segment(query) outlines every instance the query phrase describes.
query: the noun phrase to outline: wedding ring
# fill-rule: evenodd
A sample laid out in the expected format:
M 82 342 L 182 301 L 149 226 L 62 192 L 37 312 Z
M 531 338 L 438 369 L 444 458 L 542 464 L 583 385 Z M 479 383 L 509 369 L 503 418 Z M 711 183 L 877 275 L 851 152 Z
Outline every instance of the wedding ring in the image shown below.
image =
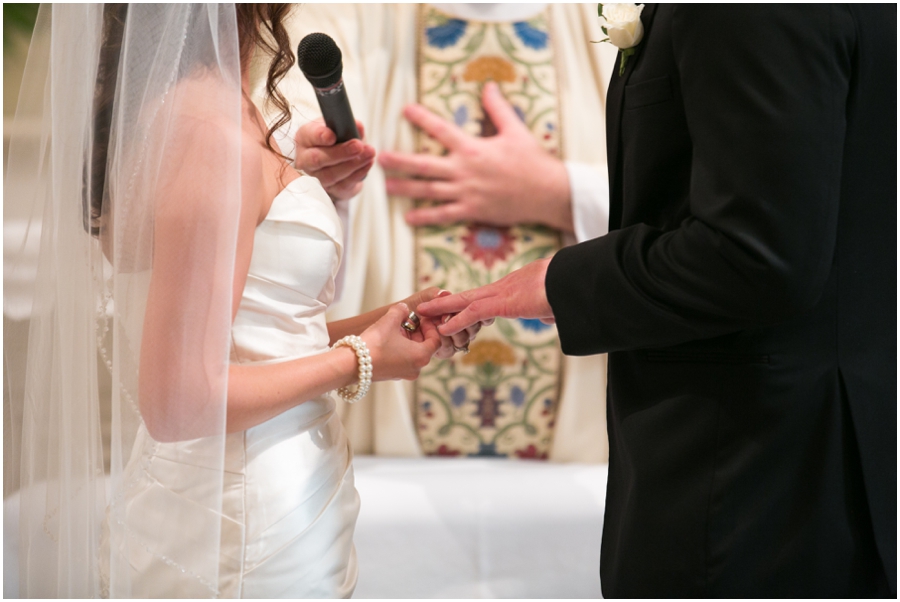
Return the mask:
M 464 346 L 460 347 L 453 345 L 453 348 L 455 352 L 461 352 L 465 354 L 469 353 L 469 343 L 467 342 Z
M 411 333 L 416 331 L 419 327 L 420 323 L 420 319 L 415 312 L 410 312 L 408 317 L 401 325 L 405 330 Z

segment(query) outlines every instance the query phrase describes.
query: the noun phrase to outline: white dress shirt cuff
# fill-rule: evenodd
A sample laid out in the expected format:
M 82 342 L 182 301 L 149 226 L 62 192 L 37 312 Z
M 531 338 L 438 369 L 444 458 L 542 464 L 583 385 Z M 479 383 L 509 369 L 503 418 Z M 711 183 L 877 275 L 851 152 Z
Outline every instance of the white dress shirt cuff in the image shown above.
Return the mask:
M 588 164 L 566 161 L 565 165 L 568 173 L 571 195 L 573 222 L 576 241 L 580 243 L 607 234 L 609 227 L 609 194 L 608 175 L 602 170 Z

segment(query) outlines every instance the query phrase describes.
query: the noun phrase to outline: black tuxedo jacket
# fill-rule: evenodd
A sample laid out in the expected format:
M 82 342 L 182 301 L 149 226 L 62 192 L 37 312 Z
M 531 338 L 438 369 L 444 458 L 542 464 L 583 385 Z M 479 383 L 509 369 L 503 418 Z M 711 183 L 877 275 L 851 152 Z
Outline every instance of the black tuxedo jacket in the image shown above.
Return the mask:
M 611 194 L 611 234 L 558 252 L 550 264 L 545 283 L 565 354 L 609 353 L 608 411 L 610 466 L 601 560 L 602 591 L 608 596 L 820 597 L 896 594 L 896 225 L 897 221 L 896 154 L 896 6 L 647 5 L 642 16 L 646 34 L 620 77 L 616 68 L 608 94 L 608 142 Z

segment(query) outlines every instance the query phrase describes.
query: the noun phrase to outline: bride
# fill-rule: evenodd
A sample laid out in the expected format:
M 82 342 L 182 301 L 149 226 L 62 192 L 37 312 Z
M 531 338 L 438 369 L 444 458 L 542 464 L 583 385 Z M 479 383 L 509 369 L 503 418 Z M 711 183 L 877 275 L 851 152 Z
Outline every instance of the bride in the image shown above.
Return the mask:
M 335 323 L 325 323 L 343 247 L 341 224 L 332 203 L 315 179 L 297 173 L 286 163 L 271 135 L 289 113 L 274 87 L 294 61 L 282 23 L 289 5 L 55 5 L 41 8 L 16 119 L 38 110 L 42 145 L 11 139 L 6 188 L 30 180 L 29 193 L 6 201 L 40 223 L 41 255 L 34 295 L 23 408 L 21 504 L 21 595 L 36 597 L 350 597 L 357 575 L 352 536 L 359 506 L 348 447 L 331 392 L 356 402 L 372 381 L 415 378 L 435 353 L 446 356 L 466 341 L 442 339 L 430 319 L 417 324 L 410 311 L 439 292 L 430 288 L 398 304 Z M 269 129 L 247 94 L 249 60 L 257 49 L 272 54 L 267 87 L 284 118 Z M 104 478 L 97 357 L 112 381 L 110 478 Z

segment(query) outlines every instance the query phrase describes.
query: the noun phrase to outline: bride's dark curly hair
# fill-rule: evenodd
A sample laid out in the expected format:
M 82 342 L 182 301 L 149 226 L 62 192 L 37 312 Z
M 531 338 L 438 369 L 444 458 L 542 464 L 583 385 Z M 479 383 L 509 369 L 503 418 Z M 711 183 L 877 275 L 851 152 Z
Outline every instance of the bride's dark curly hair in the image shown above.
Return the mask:
M 85 230 L 97 237 L 100 233 L 102 209 L 108 194 L 106 179 L 109 139 L 112 125 L 113 111 L 120 56 L 128 9 L 128 4 L 111 3 L 103 5 L 102 36 L 93 103 L 93 143 L 90 155 L 84 166 L 83 216 Z M 277 108 L 277 117 L 267 131 L 265 140 L 267 148 L 277 153 L 272 143 L 273 133 L 290 120 L 290 105 L 276 86 L 295 63 L 295 59 L 284 23 L 292 8 L 292 4 L 235 4 L 240 61 L 242 69 L 248 68 L 255 49 L 260 48 L 272 57 L 266 79 L 266 104 Z
M 278 117 L 267 131 L 266 144 L 269 149 L 277 153 L 271 143 L 273 133 L 290 120 L 290 104 L 278 89 L 277 85 L 295 63 L 294 53 L 284 23 L 292 8 L 292 4 L 248 4 L 236 4 L 240 58 L 242 66 L 249 65 L 254 49 L 260 47 L 272 57 L 267 74 L 266 85 L 266 103 L 278 109 Z

